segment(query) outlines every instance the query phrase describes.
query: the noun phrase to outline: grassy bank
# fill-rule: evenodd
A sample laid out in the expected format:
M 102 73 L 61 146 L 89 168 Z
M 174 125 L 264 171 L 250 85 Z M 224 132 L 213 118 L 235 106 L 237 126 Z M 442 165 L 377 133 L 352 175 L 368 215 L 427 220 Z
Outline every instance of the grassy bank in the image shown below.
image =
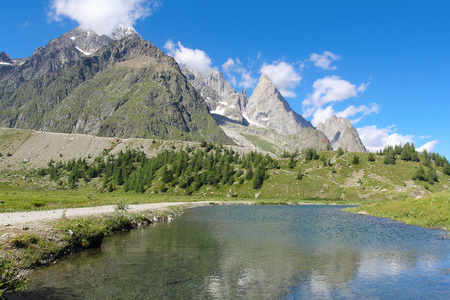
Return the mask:
M 116 232 L 136 228 L 154 222 L 163 221 L 181 214 L 182 207 L 171 207 L 163 210 L 134 213 L 126 213 L 127 205 L 117 204 L 115 213 L 102 216 L 93 216 L 70 219 L 63 216 L 59 220 L 44 224 L 39 224 L 34 227 L 19 229 L 6 227 L 0 230 L 1 241 L 0 246 L 0 300 L 6 291 L 25 289 L 27 281 L 26 274 L 36 267 L 48 265 L 73 252 L 100 246 L 104 238 Z
M 214 189 L 215 193 L 224 193 L 220 197 L 214 194 L 194 194 L 190 196 L 182 195 L 170 195 L 159 193 L 152 194 L 146 193 L 124 192 L 120 190 L 109 193 L 103 193 L 96 190 L 91 186 L 70 190 L 47 190 L 43 188 L 29 188 L 25 186 L 17 186 L 2 184 L 0 182 L 0 213 L 7 212 L 49 210 L 107 205 L 114 205 L 117 201 L 124 200 L 130 205 L 139 204 L 169 202 L 187 202 L 210 201 L 228 201 L 232 202 L 249 201 L 256 201 L 262 204 L 297 204 L 301 203 L 334 204 L 352 205 L 359 204 L 363 204 L 368 201 L 363 199 L 359 201 L 345 200 L 340 198 L 312 197 L 306 199 L 291 197 L 281 197 L 271 194 L 267 195 L 263 195 L 258 198 L 253 194 L 247 197 L 227 197 L 227 191 Z M 262 190 L 258 190 L 261 194 L 264 194 Z
M 347 208 L 346 210 L 356 213 L 361 211 L 365 211 L 374 216 L 389 218 L 398 221 L 413 225 L 431 228 L 446 228 L 446 230 L 450 230 L 450 192 L 444 192 L 417 199 L 407 198 L 409 199 L 390 201 L 385 201 L 377 203 L 364 205 L 359 207 Z

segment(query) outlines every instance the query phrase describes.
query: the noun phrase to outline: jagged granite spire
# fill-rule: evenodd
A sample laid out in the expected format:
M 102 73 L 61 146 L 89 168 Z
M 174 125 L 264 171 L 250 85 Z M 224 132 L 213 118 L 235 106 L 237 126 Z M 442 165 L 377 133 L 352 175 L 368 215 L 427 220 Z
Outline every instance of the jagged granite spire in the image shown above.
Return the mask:
M 300 132 L 303 128 L 312 127 L 311 123 L 292 110 L 287 102 L 266 75 L 262 73 L 257 86 L 250 97 L 246 107 L 244 116 L 250 124 L 258 125 L 281 134 L 295 134 Z
M 243 122 L 242 112 L 248 100 L 245 90 L 241 93 L 236 93 L 232 86 L 224 78 L 223 73 L 212 70 L 205 74 L 202 74 L 194 69 L 190 69 L 186 66 L 181 66 L 181 70 L 188 80 L 200 93 L 207 103 L 210 113 L 214 115 L 220 115 L 238 122 Z
M 344 150 L 351 152 L 367 152 L 366 149 L 362 143 L 358 133 L 349 120 L 341 117 L 337 118 L 334 114 L 326 120 L 325 123 L 318 123 L 317 129 L 323 132 L 327 136 L 330 141 L 331 145 L 334 150 L 341 148 Z

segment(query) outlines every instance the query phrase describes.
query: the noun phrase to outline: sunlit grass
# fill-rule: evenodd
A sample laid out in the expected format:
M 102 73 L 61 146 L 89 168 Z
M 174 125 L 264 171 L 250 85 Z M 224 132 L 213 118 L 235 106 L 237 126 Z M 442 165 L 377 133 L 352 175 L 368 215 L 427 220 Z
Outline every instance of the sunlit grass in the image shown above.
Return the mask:
M 385 201 L 353 208 L 345 209 L 352 212 L 365 211 L 375 216 L 384 217 L 409 224 L 433 228 L 443 228 L 450 229 L 450 192 L 443 192 L 437 194 L 418 199 L 408 199 L 392 201 Z

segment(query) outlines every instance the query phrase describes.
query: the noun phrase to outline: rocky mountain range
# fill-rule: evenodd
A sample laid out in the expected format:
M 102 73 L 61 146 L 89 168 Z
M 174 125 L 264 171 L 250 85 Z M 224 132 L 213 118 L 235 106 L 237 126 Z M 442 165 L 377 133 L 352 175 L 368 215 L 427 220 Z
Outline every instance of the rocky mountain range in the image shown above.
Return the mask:
M 357 133 L 348 120 L 334 117 L 315 128 L 305 119 L 294 111 L 266 75 L 262 75 L 257 86 L 249 98 L 245 90 L 236 93 L 232 86 L 225 79 L 222 73 L 212 70 L 205 75 L 185 66 L 180 67 L 172 57 L 166 55 L 149 42 L 143 40 L 133 28 L 121 26 L 110 37 L 80 28 L 76 28 L 51 41 L 45 47 L 38 47 L 31 57 L 23 59 L 13 59 L 6 53 L 0 53 L 0 125 L 7 127 L 32 129 L 46 131 L 106 136 L 175 139 L 196 141 L 205 140 L 229 144 L 235 143 L 248 148 L 279 154 L 283 151 L 295 151 L 311 147 L 321 149 L 340 147 L 349 151 L 366 152 Z
M 200 93 L 205 100 L 211 113 L 211 114 L 224 116 L 240 123 L 244 123 L 245 121 L 242 114 L 243 109 L 246 107 L 248 100 L 245 89 L 238 93 L 236 93 L 234 89 L 224 77 L 222 72 L 218 72 L 211 69 L 209 73 L 203 75 L 195 69 L 190 69 L 185 66 L 181 66 L 181 70 L 188 80 Z
M 357 132 L 348 120 L 339 117 L 338 122 L 333 121 L 337 117 L 332 117 L 319 128 L 314 128 L 311 123 L 291 109 L 288 103 L 266 75 L 262 74 L 256 87 L 249 98 L 245 90 L 236 93 L 232 86 L 227 82 L 222 73 L 212 70 L 206 74 L 202 74 L 195 70 L 186 66 L 182 66 L 181 70 L 188 80 L 200 93 L 205 100 L 212 115 L 228 136 L 232 138 L 237 145 L 279 154 L 284 151 L 292 152 L 312 147 L 323 150 L 327 148 L 336 149 L 340 147 L 349 151 L 360 152 L 366 152 Z
M 122 30 L 115 36 L 123 38 L 117 40 L 104 36 L 99 36 L 92 32 L 77 28 L 51 41 L 44 47 L 37 49 L 33 55 L 20 64 L 0 65 L 0 122 L 4 127 L 22 128 L 69 133 L 80 133 L 103 136 L 133 137 L 175 139 L 196 141 L 205 140 L 228 144 L 233 143 L 217 125 L 210 115 L 206 104 L 198 93 L 187 81 L 175 60 L 144 40 L 132 30 Z

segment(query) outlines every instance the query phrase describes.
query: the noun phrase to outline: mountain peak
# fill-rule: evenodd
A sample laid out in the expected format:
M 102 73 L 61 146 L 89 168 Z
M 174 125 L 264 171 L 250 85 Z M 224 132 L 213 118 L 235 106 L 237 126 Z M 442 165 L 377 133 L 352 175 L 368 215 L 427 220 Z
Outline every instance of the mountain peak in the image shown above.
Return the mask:
M 335 149 L 341 148 L 346 150 L 350 152 L 366 152 L 365 148 L 361 141 L 358 133 L 349 120 L 344 118 L 333 115 L 326 120 L 325 123 L 320 123 L 317 125 L 317 129 L 323 132 L 327 136 L 330 141 L 332 148 Z
M 119 40 L 128 36 L 137 35 L 135 36 L 140 36 L 136 30 L 131 26 L 119 25 L 115 31 L 111 34 L 111 38 L 115 40 Z
M 13 63 L 13 62 L 10 56 L 8 56 L 10 55 L 4 52 L 1 52 L 0 55 L 0 64 L 9 64 Z
M 292 110 L 287 102 L 275 86 L 270 80 L 266 74 L 262 74 L 257 85 L 252 94 L 245 109 L 245 115 L 248 121 L 253 124 L 257 124 L 263 127 L 273 130 L 278 133 L 283 134 L 296 134 L 306 127 L 312 127 L 310 123 L 301 116 Z
M 262 75 L 260 77 L 258 84 L 259 87 L 260 85 L 264 87 L 276 89 L 275 85 L 272 82 L 266 74 L 262 73 Z

